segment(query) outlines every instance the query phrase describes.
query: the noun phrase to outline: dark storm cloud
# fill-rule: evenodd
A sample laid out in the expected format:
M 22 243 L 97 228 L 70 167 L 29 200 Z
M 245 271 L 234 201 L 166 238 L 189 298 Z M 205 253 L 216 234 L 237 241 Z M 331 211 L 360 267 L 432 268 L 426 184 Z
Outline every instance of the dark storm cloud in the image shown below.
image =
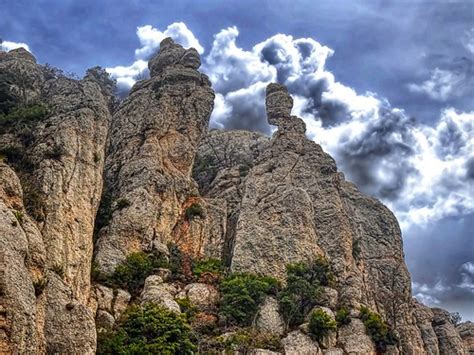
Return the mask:
M 380 109 L 381 119 L 368 123 L 366 132 L 355 139 L 341 140 L 337 152 L 338 164 L 342 170 L 348 172 L 351 179 L 364 191 L 385 200 L 393 200 L 398 199 L 405 186 L 405 182 L 408 176 L 416 175 L 416 170 L 408 158 L 416 152 L 411 148 L 415 142 L 411 132 L 413 121 L 400 113 L 394 112 L 389 109 Z M 390 164 L 390 169 L 383 179 L 379 174 L 379 166 L 383 164 Z
M 227 95 L 226 99 L 226 103 L 231 109 L 226 116 L 222 123 L 226 129 L 240 129 L 260 132 L 268 135 L 272 131 L 265 118 L 265 111 L 264 107 L 261 103 L 265 101 L 265 85 L 254 87 L 252 87 L 246 90 L 241 90 Z M 260 117 L 263 119 L 255 119 L 255 117 Z

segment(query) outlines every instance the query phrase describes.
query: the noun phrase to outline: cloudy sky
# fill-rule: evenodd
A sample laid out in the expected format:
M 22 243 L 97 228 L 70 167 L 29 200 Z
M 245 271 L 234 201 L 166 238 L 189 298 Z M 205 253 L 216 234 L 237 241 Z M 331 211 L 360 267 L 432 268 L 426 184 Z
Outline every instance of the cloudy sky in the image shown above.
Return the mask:
M 2 0 L 0 8 L 0 36 L 5 50 L 26 45 L 41 63 L 47 63 L 81 75 L 89 66 L 102 65 L 118 80 L 123 93 L 140 77 L 147 76 L 146 61 L 159 47 L 159 42 L 169 35 L 185 46 L 195 47 L 202 55 L 202 70 L 208 74 L 217 93 L 211 127 L 256 130 L 271 135 L 272 128 L 267 125 L 263 107 L 265 86 L 270 80 L 286 84 L 295 99 L 294 113 L 305 119 L 309 136 L 335 157 L 340 169 L 364 191 L 383 200 L 397 215 L 403 230 L 406 258 L 413 277 L 414 294 L 425 303 L 461 312 L 466 320 L 474 317 L 474 1 L 394 1 L 389 5 L 383 0 L 349 1 L 260 1 L 257 6 L 255 1 L 112 1 L 82 0 L 43 1 Z

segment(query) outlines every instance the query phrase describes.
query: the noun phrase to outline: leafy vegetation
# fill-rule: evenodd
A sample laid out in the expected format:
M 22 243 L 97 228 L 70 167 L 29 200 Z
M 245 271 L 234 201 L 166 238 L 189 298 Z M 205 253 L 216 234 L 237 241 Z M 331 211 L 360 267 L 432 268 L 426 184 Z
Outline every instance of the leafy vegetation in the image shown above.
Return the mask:
M 148 304 L 142 307 L 135 305 L 130 306 L 118 322 L 114 330 L 106 332 L 99 332 L 98 337 L 98 341 L 97 354 L 192 354 L 196 349 L 191 340 L 191 329 L 186 319 L 186 316 L 182 314 L 177 314 L 157 305 Z
M 177 245 L 173 244 L 169 244 L 168 247 L 170 255 L 169 258 L 169 268 L 171 271 L 173 275 L 178 275 L 182 273 L 183 267 L 182 268 L 183 260 L 183 255 L 181 251 Z
M 317 309 L 311 313 L 308 327 L 311 337 L 316 340 L 319 341 L 331 331 L 336 330 L 337 326 L 336 321 L 333 320 L 325 311 L 321 309 Z
M 185 297 L 186 298 L 180 298 L 176 299 L 176 301 L 180 307 L 181 312 L 182 312 L 186 315 L 188 319 L 192 319 L 198 312 L 198 308 L 192 304 L 189 298 Z
M 300 263 L 291 264 L 287 266 L 287 285 L 279 294 L 279 298 L 280 310 L 288 326 L 294 326 L 303 323 L 305 316 L 314 308 L 321 293 L 321 286 L 331 286 L 334 282 L 334 277 L 330 269 L 329 263 L 323 258 L 319 258 L 310 264 Z
M 220 310 L 229 324 L 243 326 L 249 326 L 257 313 L 259 306 L 267 294 L 275 294 L 279 286 L 278 282 L 275 278 L 254 275 L 247 273 L 233 273 L 223 279 L 220 285 L 220 289 L 222 296 Z
M 381 351 L 384 351 L 387 345 L 393 345 L 397 343 L 397 340 L 393 333 L 387 324 L 383 320 L 380 315 L 376 313 L 371 311 L 367 307 L 362 307 L 360 311 L 360 317 L 364 324 L 366 328 L 368 334 L 372 339 L 376 345 L 377 349 Z
M 192 268 L 193 273 L 198 279 L 204 274 L 212 274 L 218 276 L 222 274 L 224 270 L 224 266 L 221 260 L 213 258 L 203 258 L 205 259 L 194 260 Z
M 282 351 L 282 345 L 279 336 L 271 334 L 267 332 L 258 331 L 256 328 L 243 328 L 238 330 L 230 336 L 224 339 L 220 339 L 223 345 L 224 350 L 245 353 L 243 354 L 249 353 L 255 349 L 265 349 L 273 351 Z
M 9 133 L 23 133 L 27 130 L 32 130 L 36 123 L 45 118 L 49 113 L 47 106 L 40 104 L 30 104 L 25 106 L 16 106 L 12 108 L 6 113 L 0 113 L 0 134 Z M 32 142 L 23 142 L 27 145 Z
M 166 260 L 158 254 L 154 253 L 137 252 L 131 254 L 126 258 L 125 262 L 117 266 L 114 272 L 110 275 L 104 278 L 104 283 L 110 287 L 127 289 L 134 297 L 139 293 L 143 286 L 146 278 L 151 275 L 161 267 L 167 266 Z
M 15 217 L 20 225 L 22 225 L 24 221 L 24 216 L 23 212 L 19 210 L 16 210 L 13 212 Z
M 37 297 L 42 294 L 48 282 L 48 280 L 44 277 L 42 277 L 33 282 L 34 289 L 35 291 L 35 296 Z
M 51 269 L 52 271 L 56 273 L 59 277 L 64 278 L 65 274 L 65 269 L 63 265 L 59 264 L 54 264 Z
M 193 203 L 188 207 L 186 208 L 185 213 L 186 219 L 189 221 L 193 220 L 196 217 L 204 218 L 205 215 L 202 206 L 201 206 L 197 203 Z
M 335 316 L 337 324 L 339 327 L 343 325 L 349 324 L 351 320 L 349 315 L 349 311 L 347 308 L 343 307 L 339 309 L 338 309 Z

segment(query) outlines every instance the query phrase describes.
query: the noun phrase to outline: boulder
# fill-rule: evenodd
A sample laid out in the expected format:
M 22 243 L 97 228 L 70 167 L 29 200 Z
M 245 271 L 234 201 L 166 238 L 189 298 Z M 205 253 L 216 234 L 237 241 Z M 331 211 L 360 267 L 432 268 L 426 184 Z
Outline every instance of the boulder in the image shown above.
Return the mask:
M 256 325 L 259 330 L 273 334 L 282 335 L 285 330 L 285 326 L 284 321 L 282 317 L 279 312 L 279 306 L 278 302 L 275 298 L 271 297 L 266 297 L 263 303 L 260 308 L 258 317 L 257 318 Z
M 140 300 L 142 305 L 148 303 L 152 303 L 160 305 L 169 310 L 177 313 L 181 313 L 180 308 L 178 304 L 174 299 L 174 297 L 178 291 L 172 284 L 163 283 L 161 278 L 156 275 L 152 275 L 145 280 L 145 284 L 140 296 Z
M 338 344 L 344 351 L 346 353 L 354 355 L 375 355 L 377 354 L 374 343 L 371 338 L 367 335 L 365 326 L 361 320 L 355 318 L 348 324 L 341 326 L 338 331 Z
M 184 289 L 186 297 L 188 297 L 191 303 L 202 311 L 215 309 L 219 300 L 219 293 L 214 286 L 202 283 L 192 283 L 187 285 Z
M 300 331 L 294 331 L 289 333 L 286 337 L 282 339 L 282 342 L 284 349 L 286 355 L 299 355 L 303 354 L 314 355 L 323 355 L 322 351 L 318 345 L 318 343 L 312 340 L 309 336 L 305 334 Z

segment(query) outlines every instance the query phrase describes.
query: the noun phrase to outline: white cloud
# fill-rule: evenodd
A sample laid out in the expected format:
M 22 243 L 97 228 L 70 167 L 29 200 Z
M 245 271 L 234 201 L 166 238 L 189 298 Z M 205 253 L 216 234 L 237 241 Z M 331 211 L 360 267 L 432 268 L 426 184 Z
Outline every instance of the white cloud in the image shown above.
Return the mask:
M 159 49 L 160 42 L 165 38 L 170 37 L 185 48 L 194 47 L 200 54 L 204 53 L 204 49 L 201 45 L 198 40 L 182 21 L 170 25 L 163 31 L 148 25 L 138 27 L 136 34 L 142 47 L 135 49 L 135 56 L 136 60 L 130 66 L 120 66 L 105 68 L 117 82 L 119 89 L 123 91 L 128 91 L 134 85 L 137 80 L 148 77 L 147 59 Z
M 466 49 L 470 52 L 474 54 L 474 27 L 464 33 L 465 34 L 463 43 Z
M 457 72 L 435 68 L 431 73 L 430 78 L 419 84 L 414 83 L 408 84 L 408 87 L 411 92 L 425 94 L 433 100 L 441 101 L 445 101 L 453 97 L 459 96 L 465 93 L 466 89 L 464 84 L 467 79 L 465 73 L 461 72 Z
M 177 22 L 168 26 L 165 31 L 162 31 L 149 25 L 138 27 L 136 32 L 142 47 L 135 50 L 135 55 L 137 59 L 143 59 L 145 60 L 157 50 L 161 41 L 166 38 L 169 37 L 173 38 L 176 42 L 181 44 L 184 48 L 194 47 L 200 55 L 204 53 L 204 49 L 200 44 L 198 40 L 183 22 Z
M 31 51 L 28 45 L 24 43 L 20 42 L 4 41 L 3 41 L 0 46 L 0 50 L 8 52 L 9 51 L 13 49 L 19 48 L 23 48 L 30 52 L 32 52 Z
M 225 94 L 231 91 L 237 90 L 248 87 L 258 82 L 269 82 L 276 79 L 276 70 L 260 60 L 258 53 L 254 51 L 246 51 L 236 46 L 236 39 L 239 33 L 236 27 L 231 27 L 221 31 L 215 35 L 211 51 L 204 61 L 203 69 L 209 76 L 213 84 L 214 89 L 218 92 Z
M 463 289 L 467 290 L 472 293 L 474 293 L 474 262 L 467 262 L 462 265 L 460 269 L 461 271 L 461 282 L 458 286 Z

